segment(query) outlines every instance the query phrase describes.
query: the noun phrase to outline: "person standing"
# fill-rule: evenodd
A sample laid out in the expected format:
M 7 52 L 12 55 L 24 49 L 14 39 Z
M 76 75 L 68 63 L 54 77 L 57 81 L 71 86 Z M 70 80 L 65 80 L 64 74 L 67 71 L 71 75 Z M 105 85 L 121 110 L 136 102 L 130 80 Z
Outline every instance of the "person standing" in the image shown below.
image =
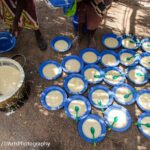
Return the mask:
M 0 0 L 0 12 L 1 16 L 4 21 L 4 22 L 10 29 L 10 30 L 14 36 L 18 37 L 18 34 L 21 28 L 23 28 L 30 29 L 34 31 L 38 47 L 41 49 L 39 50 L 46 50 L 47 48 L 47 44 L 43 37 L 39 27 L 38 21 L 36 13 L 35 3 L 34 0 Z

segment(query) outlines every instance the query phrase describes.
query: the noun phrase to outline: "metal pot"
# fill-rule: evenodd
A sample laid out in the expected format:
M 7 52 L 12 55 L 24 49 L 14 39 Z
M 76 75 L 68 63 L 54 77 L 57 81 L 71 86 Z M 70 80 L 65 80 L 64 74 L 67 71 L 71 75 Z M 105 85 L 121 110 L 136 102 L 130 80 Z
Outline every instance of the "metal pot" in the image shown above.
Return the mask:
M 1 68 L 1 67 L 8 66 L 9 68 L 12 67 L 12 68 L 17 70 L 18 72 L 19 70 L 19 81 L 18 81 L 16 86 L 14 87 L 17 87 L 10 92 L 6 91 L 6 93 L 1 93 L 1 90 L 0 93 L 0 109 L 4 109 L 11 106 L 16 103 L 19 99 L 19 98 L 23 91 L 25 86 L 25 74 L 23 68 L 18 62 L 14 60 L 16 57 L 20 57 L 20 56 L 24 58 L 24 63 L 25 65 L 25 60 L 26 60 L 24 56 L 20 55 L 15 55 L 17 56 L 12 57 L 12 59 L 5 57 L 0 57 L 0 70 Z M 10 78 L 11 74 L 7 74 L 5 78 L 7 81 L 8 75 Z M 2 78 L 1 81 L 2 83 Z

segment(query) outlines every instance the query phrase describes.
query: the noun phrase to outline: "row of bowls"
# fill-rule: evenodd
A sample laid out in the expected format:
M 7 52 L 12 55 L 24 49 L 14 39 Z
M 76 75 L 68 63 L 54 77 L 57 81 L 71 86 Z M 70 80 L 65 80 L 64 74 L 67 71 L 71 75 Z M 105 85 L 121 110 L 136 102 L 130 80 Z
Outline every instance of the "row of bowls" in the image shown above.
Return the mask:
M 114 131 L 121 132 L 128 130 L 132 123 L 132 119 L 130 114 L 127 109 L 122 106 L 114 104 L 112 105 L 113 98 L 110 91 L 105 87 L 103 86 L 98 86 L 92 87 L 89 93 L 89 100 L 83 96 L 81 95 L 75 95 L 68 98 L 66 92 L 61 88 L 57 86 L 52 86 L 47 88 L 43 91 L 43 92 L 41 96 L 41 102 L 44 107 L 48 110 L 57 110 L 63 107 L 65 108 L 65 111 L 68 117 L 75 120 L 77 119 L 78 125 L 78 130 L 81 137 L 86 141 L 90 143 L 99 142 L 105 138 L 107 130 L 106 131 L 106 126 Z M 104 107 L 98 104 L 95 104 L 91 98 L 91 94 L 97 89 L 97 90 L 101 89 L 108 93 L 110 99 L 107 106 L 105 105 Z M 142 119 L 146 117 L 150 118 L 150 114 L 148 111 L 139 116 L 138 123 L 138 127 L 145 137 L 150 138 L 150 136 L 147 132 L 148 128 L 147 130 L 141 125 Z M 104 118 L 102 118 L 97 115 L 90 114 L 91 110 L 91 105 L 92 105 L 97 108 L 102 110 L 104 114 Z M 57 107 L 58 102 L 56 102 L 57 97 L 59 94 L 55 92 L 57 91 L 61 93 L 63 96 L 63 100 L 59 101 L 59 105 Z M 95 138 L 93 141 L 90 131 L 90 127 L 93 127 L 95 130 Z M 112 124 L 116 115 L 118 120 L 115 127 L 114 125 L 112 128 Z M 148 92 L 150 95 L 150 91 L 144 90 L 143 90 L 138 93 L 139 95 L 139 93 L 143 94 Z M 122 85 L 125 86 L 130 87 L 133 91 L 134 98 L 135 94 L 133 88 L 128 85 Z M 76 118 L 76 107 L 78 107 L 78 118 Z M 53 98 L 52 94 L 48 94 L 53 92 L 55 90 L 54 94 L 55 96 Z M 113 91 L 115 91 L 115 87 Z M 53 107 L 50 106 L 53 105 Z M 106 110 L 103 109 L 106 108 Z M 138 99 L 137 102 L 138 104 Z
M 139 39 L 132 35 L 128 34 L 121 36 L 119 36 L 115 34 L 110 33 L 105 35 L 102 38 L 102 43 L 106 48 L 111 49 L 117 49 L 121 47 L 121 46 L 125 48 L 126 49 L 131 49 L 135 50 L 141 47 L 144 51 L 149 52 L 150 52 L 150 39 L 148 38 L 146 38 L 140 41 Z M 57 36 L 51 40 L 50 45 L 55 51 L 60 52 L 64 52 L 69 51 L 73 43 L 68 37 L 64 36 Z M 15 47 L 16 43 L 16 39 L 13 35 L 8 32 L 0 32 L 0 53 L 2 53 L 7 52 L 11 50 Z M 59 41 L 63 41 L 67 43 L 67 47 L 63 50 L 60 51 L 59 49 L 55 47 L 56 42 L 58 42 Z M 132 47 L 127 46 L 130 44 L 136 45 Z M 115 41 L 115 46 L 113 46 L 113 42 Z M 128 38 L 128 41 L 124 41 L 127 40 Z M 147 48 L 143 47 L 146 46 Z M 106 41 L 109 40 L 111 41 Z
M 87 65 L 83 68 L 83 63 L 78 56 L 70 56 L 71 59 L 74 59 L 79 61 L 77 62 L 81 65 L 77 68 L 77 70 L 72 70 L 76 72 L 70 72 L 67 67 L 66 69 L 65 63 L 66 65 L 67 60 L 70 60 L 65 58 L 65 61 L 62 61 L 62 65 L 55 61 L 49 60 L 42 63 L 39 68 L 39 73 L 41 77 L 47 80 L 52 80 L 56 79 L 61 76 L 63 70 L 67 73 L 71 74 L 70 75 L 66 77 L 64 86 L 66 86 L 69 80 L 74 77 L 75 78 L 76 77 L 83 81 L 85 85 L 85 89 L 87 88 L 87 84 L 89 83 L 91 84 L 95 84 L 99 83 L 104 80 L 106 83 L 112 86 L 124 83 L 126 78 L 126 77 L 133 83 L 138 86 L 148 83 L 150 77 L 149 76 L 148 72 L 145 68 L 140 66 L 129 67 L 125 70 L 125 74 L 120 68 L 116 67 L 108 67 L 103 70 L 97 65 L 93 64 Z M 49 74 L 45 74 L 44 70 L 48 70 Z M 70 65 L 74 68 L 72 69 L 76 69 L 73 63 Z M 82 75 L 75 73 L 80 73 L 80 71 Z M 55 75 L 51 76 L 53 72 L 54 74 Z M 81 94 L 79 93 L 73 93 L 76 94 Z M 84 91 L 80 93 L 82 94 Z

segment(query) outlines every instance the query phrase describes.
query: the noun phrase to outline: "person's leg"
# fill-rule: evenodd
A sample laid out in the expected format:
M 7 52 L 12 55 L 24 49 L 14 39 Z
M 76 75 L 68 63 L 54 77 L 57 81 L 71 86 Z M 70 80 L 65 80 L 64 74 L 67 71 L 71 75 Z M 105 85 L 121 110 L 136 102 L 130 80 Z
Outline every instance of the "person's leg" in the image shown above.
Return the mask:
M 92 47 L 95 48 L 96 46 L 96 42 L 94 36 L 95 38 L 95 33 L 98 28 L 98 27 L 102 21 L 103 18 L 97 15 L 94 9 L 90 3 L 88 3 L 87 18 L 87 22 L 88 36 L 88 47 Z
M 79 43 L 81 41 L 84 35 L 83 31 L 85 26 L 86 26 L 86 3 L 84 2 L 79 2 L 77 6 L 78 14 L 78 29 Z
M 47 49 L 47 44 L 39 28 L 38 30 L 33 31 L 35 32 L 35 35 L 37 44 L 41 51 L 42 50 L 43 51 Z
M 28 26 L 27 24 L 26 28 L 27 28 L 31 29 L 30 28 L 34 30 L 36 40 L 37 44 L 41 51 L 42 50 L 46 50 L 47 48 L 47 44 L 43 36 L 39 27 L 37 16 L 36 12 L 36 8 L 34 0 L 24 0 L 26 3 L 25 12 L 26 10 L 26 14 L 30 19 L 31 23 L 30 25 L 32 26 Z

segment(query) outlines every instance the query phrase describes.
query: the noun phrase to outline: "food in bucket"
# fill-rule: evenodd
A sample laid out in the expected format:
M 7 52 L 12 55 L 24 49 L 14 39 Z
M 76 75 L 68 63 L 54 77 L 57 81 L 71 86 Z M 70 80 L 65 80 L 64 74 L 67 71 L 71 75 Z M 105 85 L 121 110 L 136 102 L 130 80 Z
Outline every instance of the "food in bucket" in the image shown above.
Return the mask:
M 16 91 L 17 88 L 18 90 L 18 86 L 19 84 L 21 79 L 19 70 L 16 68 L 11 66 L 7 66 L 3 65 L 4 66 L 0 66 L 0 96 L 7 96 L 12 93 Z

